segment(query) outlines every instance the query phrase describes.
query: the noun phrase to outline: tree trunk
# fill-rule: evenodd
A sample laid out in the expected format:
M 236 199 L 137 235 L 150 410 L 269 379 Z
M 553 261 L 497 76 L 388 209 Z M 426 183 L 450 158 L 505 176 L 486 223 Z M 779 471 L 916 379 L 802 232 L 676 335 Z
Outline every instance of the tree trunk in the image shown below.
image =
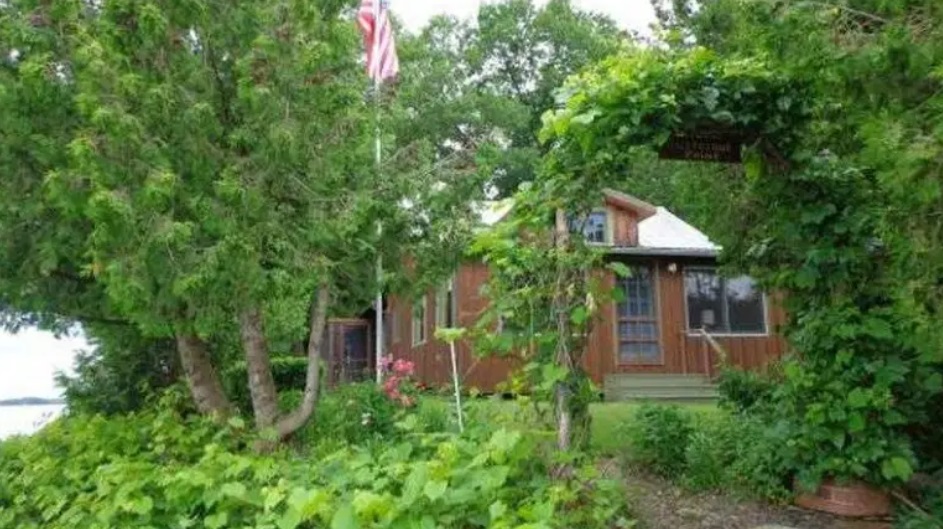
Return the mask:
M 257 430 L 262 430 L 274 425 L 278 415 L 277 392 L 272 373 L 268 349 L 265 337 L 261 313 L 258 308 L 254 307 L 244 311 L 240 316 L 240 330 L 244 352 L 247 364 L 248 381 Z
M 556 384 L 556 392 L 555 404 L 557 417 L 558 449 L 562 452 L 567 452 L 571 449 L 572 443 L 572 422 L 567 395 L 567 388 L 565 384 L 561 382 Z
M 309 337 L 308 341 L 307 356 L 308 361 L 304 394 L 301 404 L 288 415 L 279 420 L 277 427 L 279 438 L 285 439 L 306 424 L 312 415 L 315 409 L 320 390 L 320 368 L 322 353 L 322 346 L 328 311 L 330 304 L 330 287 L 324 282 L 319 288 L 311 307 Z
M 186 380 L 198 410 L 204 414 L 224 417 L 230 414 L 232 410 L 231 405 L 224 391 L 205 344 L 201 339 L 194 335 L 188 334 L 177 334 L 176 343 L 181 365 L 184 371 Z

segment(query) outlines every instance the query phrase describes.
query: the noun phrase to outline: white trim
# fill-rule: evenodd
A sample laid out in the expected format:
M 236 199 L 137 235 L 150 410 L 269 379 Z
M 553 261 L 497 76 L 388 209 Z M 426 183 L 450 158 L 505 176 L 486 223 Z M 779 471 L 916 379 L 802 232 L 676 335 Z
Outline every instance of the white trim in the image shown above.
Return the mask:
M 421 299 L 416 301 L 411 304 L 410 309 L 411 337 L 411 343 L 413 348 L 423 345 L 428 341 L 428 330 L 427 325 L 428 321 L 428 297 L 425 293 Z M 416 306 L 420 302 L 422 306 L 422 317 L 420 321 L 422 339 L 417 342 L 417 332 L 415 312 Z
M 689 270 L 695 271 L 700 270 L 714 272 L 718 277 L 725 278 L 717 272 L 718 267 L 707 265 L 683 265 L 680 270 L 682 285 L 684 330 L 687 337 L 698 338 L 700 329 L 692 329 L 690 325 L 686 285 L 686 272 Z M 762 301 L 764 332 L 760 333 L 754 332 L 741 333 L 731 332 L 708 332 L 711 336 L 723 338 L 767 338 L 771 336 L 770 329 L 768 301 L 768 296 L 765 291 L 760 290 Z

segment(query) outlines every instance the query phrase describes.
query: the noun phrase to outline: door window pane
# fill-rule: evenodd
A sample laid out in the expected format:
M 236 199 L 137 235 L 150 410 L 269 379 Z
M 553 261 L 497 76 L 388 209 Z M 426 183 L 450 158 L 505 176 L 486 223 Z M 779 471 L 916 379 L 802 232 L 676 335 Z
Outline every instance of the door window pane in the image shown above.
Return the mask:
M 619 304 L 617 310 L 618 315 L 619 359 L 620 363 L 646 363 L 651 364 L 660 363 L 661 357 L 655 296 L 654 275 L 649 267 L 634 267 L 630 276 L 619 280 L 624 294 L 623 299 Z

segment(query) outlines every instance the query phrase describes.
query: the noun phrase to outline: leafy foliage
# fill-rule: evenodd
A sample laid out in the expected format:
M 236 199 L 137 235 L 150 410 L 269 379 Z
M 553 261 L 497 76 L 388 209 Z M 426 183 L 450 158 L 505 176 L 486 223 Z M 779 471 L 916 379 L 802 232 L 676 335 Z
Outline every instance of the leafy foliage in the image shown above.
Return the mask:
M 474 24 L 447 17 L 436 17 L 417 38 L 404 38 L 402 45 L 404 72 L 398 94 L 414 112 L 421 113 L 424 119 L 401 123 L 405 128 L 396 132 L 406 138 L 431 140 L 443 157 L 452 157 L 460 153 L 473 153 L 479 170 L 502 196 L 511 196 L 520 184 L 534 180 L 542 151 L 537 140 L 541 114 L 552 105 L 555 91 L 568 76 L 616 51 L 622 36 L 614 23 L 606 17 L 579 10 L 568 0 L 552 0 L 539 7 L 531 0 L 503 0 L 482 5 Z
M 271 359 L 271 369 L 274 380 L 279 390 L 283 392 L 300 391 L 304 390 L 308 361 L 306 357 L 290 356 L 276 356 Z M 242 360 L 236 360 L 222 371 L 222 382 L 228 396 L 239 409 L 248 412 L 252 409 L 251 400 L 247 383 L 248 378 L 246 362 Z
M 464 438 L 446 434 L 412 436 L 368 448 L 354 443 L 315 461 L 288 451 L 260 455 L 240 450 L 240 421 L 231 421 L 233 430 L 227 433 L 201 419 L 186 418 L 163 407 L 156 411 L 115 419 L 69 416 L 31 438 L 16 439 L 0 443 L 0 526 L 61 529 L 71 528 L 137 526 L 169 527 L 182 522 L 197 527 L 323 527 L 348 528 L 378 525 L 388 527 L 598 527 L 599 522 L 625 528 L 624 502 L 614 484 L 600 477 L 588 466 L 566 481 L 550 481 L 545 463 L 535 457 L 529 437 L 505 429 Z
M 757 407 L 771 404 L 776 386 L 779 381 L 766 374 L 735 368 L 726 368 L 721 373 L 717 384 L 720 397 L 719 406 L 738 412 L 748 412 Z
M 630 442 L 631 455 L 633 459 L 652 468 L 656 472 L 668 477 L 680 477 L 686 468 L 686 454 L 693 430 L 692 416 L 679 406 L 644 404 L 635 414 L 628 430 L 624 432 Z

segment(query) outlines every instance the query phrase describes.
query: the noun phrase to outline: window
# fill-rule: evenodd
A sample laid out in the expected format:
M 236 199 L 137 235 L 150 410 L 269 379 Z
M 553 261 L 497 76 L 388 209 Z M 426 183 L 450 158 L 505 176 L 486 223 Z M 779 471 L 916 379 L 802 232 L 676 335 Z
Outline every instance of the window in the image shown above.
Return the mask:
M 765 300 L 763 295 L 752 279 L 746 276 L 727 278 L 719 276 L 714 269 L 697 268 L 685 270 L 685 286 L 689 329 L 704 329 L 712 332 L 734 334 L 766 334 Z
M 414 303 L 412 311 L 412 342 L 413 346 L 417 346 L 426 342 L 426 309 L 427 301 L 425 296 L 422 298 Z
M 608 241 L 607 230 L 607 213 L 604 211 L 594 211 L 583 217 L 577 217 L 571 216 L 569 220 L 571 233 L 580 233 L 581 231 L 586 242 L 593 243 L 605 243 Z
M 650 267 L 633 267 L 630 275 L 619 280 L 624 295 L 617 308 L 619 348 L 619 363 L 656 364 L 661 362 L 661 354 L 659 340 L 657 309 L 655 302 L 655 289 L 653 273 Z
M 452 328 L 455 326 L 456 312 L 454 290 L 454 281 L 450 278 L 437 290 L 436 297 L 436 328 Z

